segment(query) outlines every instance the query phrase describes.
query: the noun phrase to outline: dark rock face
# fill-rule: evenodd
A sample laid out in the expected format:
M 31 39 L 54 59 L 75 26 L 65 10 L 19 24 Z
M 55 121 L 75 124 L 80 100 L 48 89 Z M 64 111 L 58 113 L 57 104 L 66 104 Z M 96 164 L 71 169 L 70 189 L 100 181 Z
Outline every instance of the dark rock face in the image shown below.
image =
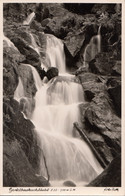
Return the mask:
M 24 57 L 19 53 L 20 52 L 10 47 L 4 47 L 3 56 L 3 63 L 4 61 L 3 66 L 3 90 L 4 88 L 3 94 L 6 96 L 12 96 L 14 95 L 14 91 L 15 91 L 18 84 L 18 71 L 17 66 L 18 68 L 18 63 L 24 59 Z
M 49 80 L 50 80 L 55 77 L 58 76 L 59 72 L 57 68 L 55 67 L 51 67 L 47 70 L 46 75 L 48 79 Z
M 83 73 L 79 75 L 79 78 L 82 84 L 85 94 L 85 96 L 86 100 L 90 103 L 88 103 L 81 105 L 83 128 L 86 134 L 104 160 L 106 164 L 111 162 L 112 159 L 117 156 L 118 153 L 120 153 L 120 142 L 121 134 L 120 129 L 121 123 L 119 117 L 116 116 L 113 105 L 111 102 L 110 98 L 107 91 L 109 87 L 107 89 L 107 76 L 103 77 L 90 73 Z
M 22 54 L 26 56 L 26 60 L 25 62 L 29 64 L 34 64 L 32 65 L 40 66 L 40 58 L 37 52 L 29 46 L 30 45 L 23 40 L 24 39 L 18 38 L 13 38 L 12 40 L 15 45 L 19 50 Z
M 45 179 L 37 177 L 36 175 L 39 169 L 39 152 L 40 150 L 39 145 L 37 141 L 37 137 L 34 130 L 34 126 L 29 120 L 25 119 L 24 119 L 23 115 L 20 111 L 18 102 L 12 99 L 7 99 L 4 98 L 3 104 L 4 103 L 3 107 L 4 115 L 3 114 L 4 120 L 4 127 L 3 131 L 4 137 L 4 186 L 48 186 L 48 183 Z
M 111 88 L 108 89 L 108 92 L 110 96 L 113 101 L 116 111 L 119 116 L 121 116 L 121 85 Z
M 90 183 L 88 186 L 91 187 L 98 187 L 96 186 L 101 187 L 121 187 L 121 157 L 120 155 L 116 157 L 103 172 L 95 179 L 91 182 Z
M 23 187 L 38 186 L 48 186 L 48 185 L 44 178 L 42 180 L 35 175 L 35 172 L 33 168 L 29 162 L 24 152 L 21 148 L 20 145 L 17 140 L 13 138 L 13 140 L 9 141 L 6 140 L 10 140 L 6 137 L 5 137 L 4 142 L 5 146 L 4 149 L 3 166 L 4 164 L 3 171 L 4 175 L 3 182 L 3 186 L 5 187 L 12 186 L 10 187 L 15 187 L 19 186 L 19 185 Z M 10 146 L 11 144 L 11 148 L 10 150 Z M 16 165 L 15 163 L 16 161 Z
M 94 72 L 93 73 L 105 75 L 111 75 L 113 70 L 112 70 L 115 64 L 116 63 L 112 60 L 110 60 L 110 58 L 109 54 L 105 53 L 101 53 L 97 55 L 96 55 L 95 59 L 91 61 L 90 61 L 89 65 L 90 71 Z

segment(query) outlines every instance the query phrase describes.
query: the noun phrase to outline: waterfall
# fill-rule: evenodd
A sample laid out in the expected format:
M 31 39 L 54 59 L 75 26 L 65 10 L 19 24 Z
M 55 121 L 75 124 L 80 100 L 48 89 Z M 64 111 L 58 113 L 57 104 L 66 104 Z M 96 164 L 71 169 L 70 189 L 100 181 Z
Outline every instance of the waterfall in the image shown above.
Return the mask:
M 27 16 L 26 20 L 23 21 L 23 25 L 30 25 L 33 20 L 35 16 L 35 13 L 33 12 L 31 13 Z
M 97 53 L 101 52 L 101 36 L 100 31 L 101 25 L 98 30 L 98 34 L 92 37 L 89 43 L 86 47 L 83 55 L 84 61 L 84 66 L 86 66 L 86 63 L 90 62 L 91 60 L 95 58 L 96 54 L 99 54 Z
M 49 67 L 57 67 L 59 69 L 60 73 L 65 73 L 66 71 L 65 56 L 64 49 L 64 45 L 62 41 L 54 36 L 49 34 L 47 34 L 47 38 L 46 53 L 46 65 L 44 65 L 48 68 Z
M 80 109 L 79 105 L 85 102 L 83 90 L 81 85 L 75 82 L 75 76 L 73 76 L 66 74 L 65 62 L 65 58 L 62 41 L 50 35 L 47 35 L 47 47 L 46 51 L 47 55 L 48 65 L 58 67 L 59 71 L 61 74 L 60 76 L 53 78 L 47 83 L 42 83 L 37 72 L 31 65 L 26 65 L 31 67 L 35 84 L 37 88 L 37 91 L 34 100 L 35 100 L 34 109 L 28 113 L 28 109 L 31 110 L 24 98 L 22 101 L 22 107 L 26 105 L 25 115 L 32 121 L 35 126 L 35 130 L 37 134 L 39 139 L 40 147 L 42 150 L 40 154 L 39 172 L 37 175 L 43 176 L 47 178 L 47 174 L 46 167 L 47 166 L 50 177 L 50 182 L 52 186 L 58 186 L 66 180 L 70 180 L 74 182 L 77 186 L 86 184 L 93 180 L 96 176 L 102 172 L 102 168 L 94 156 L 91 150 L 86 142 L 81 139 L 79 135 L 73 127 L 73 123 L 76 122 L 81 123 L 81 118 Z M 21 80 L 18 87 L 23 90 L 22 85 Z M 46 161 L 46 165 L 43 156 L 43 151 Z M 14 95 L 19 95 L 16 91 Z M 19 96 L 23 97 L 23 93 Z
M 45 155 L 50 177 L 50 180 L 53 184 L 53 181 L 72 180 L 77 183 L 82 181 L 88 183 L 98 175 L 102 170 L 102 169 L 98 162 L 95 158 L 93 154 L 87 144 L 78 137 L 73 127 L 73 122 L 80 122 L 80 116 L 79 103 L 84 102 L 84 98 L 81 85 L 77 83 L 67 81 L 62 76 L 62 81 L 57 78 L 47 84 L 44 84 L 41 89 L 37 91 L 35 98 L 36 102 L 36 105 L 33 113 L 31 119 L 35 126 L 41 143 L 41 147 Z M 40 171 L 40 175 L 46 176 L 46 172 L 43 160 L 42 154 L 41 153 Z
M 29 67 L 30 67 L 32 71 L 33 77 L 35 84 L 35 85 L 38 91 L 41 87 L 42 85 L 42 83 L 41 79 L 37 71 L 32 65 L 28 64 L 21 64 Z

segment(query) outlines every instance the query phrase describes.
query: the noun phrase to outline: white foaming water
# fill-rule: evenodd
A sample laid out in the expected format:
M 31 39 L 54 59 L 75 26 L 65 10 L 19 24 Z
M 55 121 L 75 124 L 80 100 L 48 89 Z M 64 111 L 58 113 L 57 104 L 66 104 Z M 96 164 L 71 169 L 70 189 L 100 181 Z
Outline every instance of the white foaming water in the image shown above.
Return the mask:
M 37 133 L 38 133 L 41 144 L 41 148 L 42 148 L 46 158 L 47 166 L 52 184 L 54 183 L 53 181 L 60 181 L 69 179 L 74 181 L 76 184 L 82 181 L 87 183 L 93 179 L 102 171 L 101 167 L 88 146 L 85 142 L 76 137 L 76 133 L 72 126 L 75 121 L 80 122 L 80 117 L 79 104 L 84 101 L 83 93 L 82 88 L 79 84 L 73 82 L 63 81 L 58 81 L 58 77 L 43 86 L 36 94 L 35 101 L 36 99 L 36 105 L 31 119 L 35 125 Z M 41 153 L 40 172 L 41 175 L 47 176 L 42 156 Z M 58 186 L 58 184 L 55 185 Z
M 5 47 L 8 46 L 6 47 L 10 47 L 14 49 L 19 52 L 17 48 L 15 46 L 10 40 L 10 39 L 3 35 L 3 39 Z
M 47 39 L 46 54 L 46 67 L 57 67 L 59 69 L 60 73 L 65 73 L 66 71 L 65 59 L 64 48 L 63 42 L 59 39 L 52 35 L 48 34 L 47 35 Z
M 99 54 L 97 53 L 101 52 L 101 39 L 100 28 L 102 27 L 99 27 L 98 32 L 98 34 L 92 37 L 89 43 L 86 47 L 83 55 L 84 61 L 84 65 L 90 61 L 95 58 L 96 54 Z

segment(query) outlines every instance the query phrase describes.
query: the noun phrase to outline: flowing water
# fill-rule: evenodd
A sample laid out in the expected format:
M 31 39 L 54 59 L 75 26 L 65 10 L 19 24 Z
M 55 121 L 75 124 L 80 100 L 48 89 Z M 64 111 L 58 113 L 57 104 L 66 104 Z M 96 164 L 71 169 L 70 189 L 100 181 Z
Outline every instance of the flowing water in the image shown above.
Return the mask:
M 48 35 L 47 46 L 47 50 L 49 66 L 53 66 L 58 67 L 60 73 L 63 73 L 63 76 L 59 76 L 52 79 L 46 84 L 40 82 L 39 74 L 38 76 L 32 68 L 32 70 L 34 81 L 37 87 L 37 92 L 35 96 L 35 107 L 30 118 L 36 127 L 36 131 L 38 135 L 41 148 L 44 153 L 46 159 L 46 166 L 45 166 L 42 151 L 40 155 L 40 161 L 39 174 L 47 178 L 47 173 L 46 168 L 47 166 L 50 177 L 50 183 L 54 186 L 60 186 L 64 181 L 69 180 L 75 182 L 77 186 L 82 184 L 82 186 L 86 183 L 88 183 L 101 173 L 102 169 L 86 142 L 80 139 L 80 136 L 76 132 L 76 131 L 73 127 L 73 122 L 81 122 L 81 117 L 80 113 L 79 104 L 85 102 L 84 97 L 83 90 L 80 84 L 76 83 L 74 76 L 67 75 L 65 65 L 65 57 L 62 42 L 53 36 Z M 21 97 L 23 94 L 23 90 L 21 81 L 19 79 L 19 84 L 16 91 L 15 96 L 20 97 L 19 92 L 22 91 Z
M 23 21 L 23 25 L 30 25 L 33 20 L 35 16 L 35 13 L 33 12 L 31 13 L 27 16 L 26 20 Z
M 99 27 L 98 32 L 98 34 L 92 37 L 89 43 L 86 47 L 83 55 L 84 61 L 84 65 L 85 67 L 87 63 L 88 64 L 91 60 L 95 58 L 96 54 L 99 54 L 97 53 L 101 52 L 101 39 L 100 28 L 102 27 Z
M 34 49 L 38 54 L 39 56 L 40 54 L 39 49 L 34 37 L 30 32 L 31 42 L 31 43 L 30 47 Z
M 17 51 L 19 52 L 15 45 L 10 41 L 10 39 L 3 35 L 3 45 L 4 47 L 8 47 L 12 48 Z
M 48 34 L 47 35 L 47 39 L 46 54 L 46 65 L 44 65 L 48 68 L 49 67 L 57 67 L 59 69 L 60 73 L 64 73 L 66 72 L 65 57 L 64 50 L 64 46 L 61 40 L 52 35 Z

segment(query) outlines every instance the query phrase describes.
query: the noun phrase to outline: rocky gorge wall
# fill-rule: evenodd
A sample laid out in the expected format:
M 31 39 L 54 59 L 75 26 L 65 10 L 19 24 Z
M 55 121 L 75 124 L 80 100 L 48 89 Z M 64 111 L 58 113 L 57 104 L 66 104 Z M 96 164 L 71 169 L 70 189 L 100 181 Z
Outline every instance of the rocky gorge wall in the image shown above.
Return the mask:
M 80 81 L 85 92 L 86 104 L 81 104 L 82 128 L 100 155 L 107 166 L 114 160 L 112 164 L 118 164 L 119 168 L 115 171 L 111 164 L 105 172 L 109 172 L 113 173 L 118 171 L 118 183 L 115 185 L 112 179 L 110 179 L 110 186 L 116 186 L 120 186 L 120 162 L 119 164 L 121 149 L 121 13 L 120 6 L 115 4 L 110 5 L 104 4 L 92 4 L 87 10 L 83 4 L 74 8 L 75 5 L 61 4 L 24 4 L 4 4 L 4 35 L 12 41 L 18 50 L 8 46 L 4 40 L 3 49 L 3 128 L 4 150 L 4 167 L 3 186 L 49 186 L 49 182 L 45 179 L 37 176 L 39 157 L 39 144 L 34 126 L 29 120 L 25 119 L 21 111 L 21 107 L 18 102 L 14 98 L 14 93 L 19 81 L 19 77 L 25 78 L 25 74 L 29 77 L 28 81 L 24 81 L 28 98 L 32 99 L 36 92 L 36 88 L 34 84 L 33 76 L 30 67 L 28 70 L 23 64 L 30 64 L 36 68 L 42 79 L 45 74 L 41 67 L 41 61 L 45 63 L 46 39 L 46 33 L 54 35 L 63 40 L 66 57 L 67 70 L 71 73 L 76 75 Z M 83 66 L 83 54 L 87 45 L 90 41 L 93 35 L 97 35 L 99 26 L 101 26 L 101 52 L 96 55 L 88 64 L 88 66 Z M 30 26 L 23 26 L 22 23 L 26 18 L 30 9 L 35 12 L 36 16 Z M 101 179 L 99 178 L 89 186 L 107 186 L 106 182 L 103 183 L 103 173 Z M 32 43 L 31 34 L 33 35 L 40 50 L 40 55 L 31 47 Z M 83 14 L 79 11 L 80 6 L 83 6 Z

